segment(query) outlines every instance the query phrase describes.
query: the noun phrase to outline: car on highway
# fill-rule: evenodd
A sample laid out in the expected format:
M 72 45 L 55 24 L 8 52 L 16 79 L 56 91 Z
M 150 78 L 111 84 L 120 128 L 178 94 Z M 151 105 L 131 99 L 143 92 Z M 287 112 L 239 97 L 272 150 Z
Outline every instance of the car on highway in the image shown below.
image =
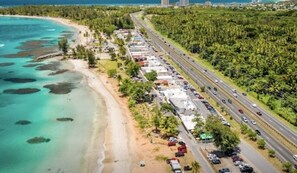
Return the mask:
M 243 96 L 247 96 L 247 94 L 246 93 L 242 93 Z
M 242 120 L 243 122 L 248 123 L 248 119 L 244 116 L 243 115 Z
M 232 104 L 232 100 L 230 99 L 228 99 L 228 101 L 231 105 Z
M 258 111 L 259 112 L 256 112 L 257 115 L 262 116 L 262 113 Z
M 297 154 L 293 155 L 294 160 L 296 160 L 297 162 Z
M 251 120 L 251 122 L 254 126 L 255 125 L 257 124 L 255 120 Z
M 233 93 L 237 93 L 237 90 L 236 89 L 232 89 L 232 90 Z
M 216 83 L 220 82 L 216 79 L 215 82 Z
M 225 105 L 226 104 L 226 100 L 224 99 L 222 99 L 222 101 Z
M 256 108 L 257 106 L 254 102 L 252 105 L 253 108 Z
M 238 110 L 242 115 L 244 113 L 242 109 L 238 109 Z
M 237 94 L 235 93 L 233 93 L 233 96 L 237 98 Z
M 257 129 L 255 130 L 256 134 L 260 136 L 261 134 L 261 132 Z

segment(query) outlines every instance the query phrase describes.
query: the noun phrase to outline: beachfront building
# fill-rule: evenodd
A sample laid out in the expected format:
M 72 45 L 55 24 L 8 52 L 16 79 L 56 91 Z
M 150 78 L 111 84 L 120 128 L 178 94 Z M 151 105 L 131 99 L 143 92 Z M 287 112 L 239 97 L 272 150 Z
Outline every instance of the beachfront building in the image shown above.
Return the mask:
M 169 0 L 161 0 L 161 6 L 164 7 L 170 6 L 169 5 Z
M 179 3 L 180 6 L 188 6 L 189 4 L 189 0 L 180 0 Z

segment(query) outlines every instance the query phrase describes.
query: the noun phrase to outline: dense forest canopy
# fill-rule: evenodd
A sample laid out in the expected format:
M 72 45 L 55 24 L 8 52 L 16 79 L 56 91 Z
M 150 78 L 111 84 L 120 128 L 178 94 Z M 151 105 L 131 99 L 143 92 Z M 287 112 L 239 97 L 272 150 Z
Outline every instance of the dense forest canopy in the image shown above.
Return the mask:
M 13 15 L 17 14 L 19 15 L 42 16 L 61 17 L 70 19 L 84 25 L 88 25 L 90 29 L 96 33 L 104 32 L 109 35 L 116 29 L 131 29 L 135 27 L 131 19 L 129 14 L 141 10 L 137 7 L 119 7 L 97 6 L 17 6 L 19 7 L 5 8 L 0 9 L 0 14 L 4 14 Z
M 283 117 L 292 124 L 297 125 L 297 22 L 297 11 L 262 11 L 254 9 L 240 9 L 212 8 L 192 7 L 175 9 L 171 8 L 150 8 L 145 11 L 147 15 L 151 15 L 151 21 L 154 25 L 161 33 L 177 42 L 193 53 L 197 53 L 202 58 L 209 62 L 226 76 L 230 77 L 236 83 L 240 86 L 244 86 L 250 91 L 257 93 L 257 97 L 265 103 L 278 114 Z

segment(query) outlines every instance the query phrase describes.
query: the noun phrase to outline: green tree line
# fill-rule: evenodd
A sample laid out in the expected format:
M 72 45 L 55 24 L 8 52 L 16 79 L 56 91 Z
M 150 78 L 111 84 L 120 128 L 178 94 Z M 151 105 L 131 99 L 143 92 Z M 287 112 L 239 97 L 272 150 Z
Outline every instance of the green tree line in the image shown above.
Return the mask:
M 101 31 L 107 34 L 107 35 L 111 35 L 115 29 L 133 29 L 134 27 L 133 21 L 131 19 L 129 14 L 133 12 L 139 11 L 139 7 L 117 7 L 95 6 L 16 6 L 18 7 L 4 8 L 0 8 L 0 14 L 12 15 L 16 15 L 43 16 L 60 17 L 70 19 L 84 25 L 88 26 L 92 31 L 98 35 Z
M 297 127 L 297 45 L 297 11 L 264 11 L 253 9 L 240 9 L 190 7 L 185 9 L 162 8 L 148 8 L 145 14 L 151 16 L 151 21 L 157 30 L 167 37 L 172 39 L 193 53 L 198 54 L 200 58 L 207 60 L 212 66 L 234 81 L 237 85 L 242 86 L 248 91 L 254 92 L 260 100 L 266 104 L 279 115 Z

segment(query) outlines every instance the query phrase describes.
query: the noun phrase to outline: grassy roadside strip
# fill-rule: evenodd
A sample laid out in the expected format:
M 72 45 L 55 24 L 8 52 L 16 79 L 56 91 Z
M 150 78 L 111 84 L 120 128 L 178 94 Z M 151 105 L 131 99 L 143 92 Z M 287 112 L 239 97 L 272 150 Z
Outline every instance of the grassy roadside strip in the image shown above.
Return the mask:
M 173 40 L 163 35 L 158 31 L 157 31 L 152 23 L 151 23 L 147 17 L 146 16 L 144 22 L 150 26 L 155 32 L 163 36 L 167 42 L 168 42 L 176 47 L 182 51 L 187 55 L 190 57 L 194 57 L 193 58 L 196 62 L 200 64 L 207 69 L 209 69 L 217 76 L 221 79 L 227 84 L 233 88 L 237 89 L 240 93 L 245 92 L 246 92 L 247 88 L 241 88 L 236 85 L 235 84 L 231 79 L 225 76 L 221 73 L 213 68 L 213 66 L 208 62 L 207 61 L 200 58 L 199 55 L 195 54 L 192 53 L 188 51 L 179 44 L 177 43 Z M 294 131 L 297 132 L 297 127 L 288 122 L 284 119 L 278 115 L 266 105 L 262 102 L 258 100 L 256 94 L 251 92 L 252 93 L 246 93 L 248 94 L 248 98 L 254 102 L 270 114 L 283 123 L 288 127 Z M 138 15 L 139 19 L 141 19 L 140 15 Z

